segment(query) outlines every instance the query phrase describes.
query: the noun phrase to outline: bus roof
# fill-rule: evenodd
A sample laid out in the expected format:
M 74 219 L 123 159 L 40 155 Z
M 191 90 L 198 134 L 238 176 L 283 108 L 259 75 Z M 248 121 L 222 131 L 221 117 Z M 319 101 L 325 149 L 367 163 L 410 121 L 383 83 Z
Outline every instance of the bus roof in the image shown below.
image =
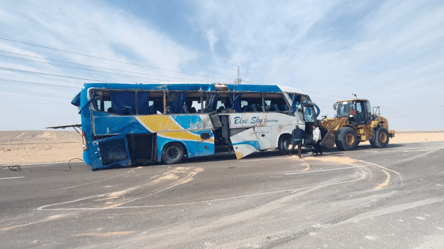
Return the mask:
M 154 90 L 170 90 L 174 91 L 189 90 L 197 90 L 201 89 L 205 91 L 216 91 L 216 86 L 222 86 L 230 91 L 249 92 L 263 92 L 276 93 L 281 92 L 294 93 L 305 94 L 300 91 L 294 88 L 284 86 L 272 85 L 255 85 L 245 84 L 241 85 L 231 84 L 209 83 L 205 84 L 197 83 L 171 83 L 149 84 L 143 84 L 107 83 L 85 83 L 84 87 L 88 89 L 89 88 L 99 88 L 122 89 L 131 89 Z

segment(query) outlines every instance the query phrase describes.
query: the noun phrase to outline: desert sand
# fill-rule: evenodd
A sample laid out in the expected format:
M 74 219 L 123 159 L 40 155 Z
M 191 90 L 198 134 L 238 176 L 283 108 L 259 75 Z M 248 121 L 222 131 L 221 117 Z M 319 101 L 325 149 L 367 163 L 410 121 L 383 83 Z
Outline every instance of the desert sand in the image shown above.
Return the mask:
M 76 158 L 82 158 L 82 144 L 80 134 L 74 131 L 0 131 L 0 166 L 18 165 L 40 163 L 67 162 L 71 159 Z M 438 131 L 434 132 L 397 132 L 395 137 L 390 140 L 390 144 L 403 143 L 425 142 L 434 141 L 444 141 L 444 131 Z M 367 142 L 361 144 L 369 144 Z
M 0 165 L 14 165 L 38 163 L 63 162 L 67 162 L 73 158 L 82 158 L 82 146 L 81 135 L 74 131 L 0 131 Z

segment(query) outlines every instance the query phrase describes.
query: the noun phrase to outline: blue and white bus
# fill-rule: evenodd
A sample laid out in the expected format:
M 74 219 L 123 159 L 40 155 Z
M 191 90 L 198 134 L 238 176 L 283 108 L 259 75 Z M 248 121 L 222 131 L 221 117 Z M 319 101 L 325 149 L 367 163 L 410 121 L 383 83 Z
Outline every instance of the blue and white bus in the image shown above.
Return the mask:
M 187 158 L 235 153 L 238 160 L 256 151 L 273 150 L 278 149 L 285 154 L 291 141 L 291 133 L 297 124 L 306 131 L 305 143 L 311 142 L 311 129 L 319 114 L 319 108 L 310 100 L 309 96 L 295 89 L 273 85 L 202 84 L 176 83 L 152 84 L 86 83 L 79 94 L 73 99 L 72 104 L 80 108 L 81 124 L 83 138 L 84 160 L 93 170 L 117 166 L 126 166 L 156 162 L 163 162 L 167 164 L 178 163 Z

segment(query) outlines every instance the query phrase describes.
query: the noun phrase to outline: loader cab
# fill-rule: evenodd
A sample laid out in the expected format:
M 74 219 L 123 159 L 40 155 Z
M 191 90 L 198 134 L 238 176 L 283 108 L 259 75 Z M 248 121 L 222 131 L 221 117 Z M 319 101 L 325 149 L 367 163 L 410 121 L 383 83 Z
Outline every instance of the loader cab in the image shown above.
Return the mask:
M 370 124 L 372 120 L 371 107 L 369 101 L 365 99 L 354 99 L 350 100 L 345 100 L 339 101 L 334 104 L 334 108 L 336 111 L 336 117 L 339 118 L 344 117 L 348 117 L 350 124 L 354 125 L 354 126 Z

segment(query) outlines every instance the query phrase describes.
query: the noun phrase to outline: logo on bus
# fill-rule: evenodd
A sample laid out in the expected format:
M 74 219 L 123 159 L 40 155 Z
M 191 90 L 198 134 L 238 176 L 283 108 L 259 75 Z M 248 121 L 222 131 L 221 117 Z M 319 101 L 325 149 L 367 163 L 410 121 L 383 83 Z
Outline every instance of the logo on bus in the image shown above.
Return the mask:
M 263 122 L 268 123 L 277 123 L 278 121 L 278 119 L 269 119 L 265 118 L 265 121 L 263 118 L 257 117 L 252 117 L 250 121 L 248 118 L 245 118 L 237 116 L 238 117 L 234 117 L 234 124 L 238 125 L 239 124 L 259 124 Z

